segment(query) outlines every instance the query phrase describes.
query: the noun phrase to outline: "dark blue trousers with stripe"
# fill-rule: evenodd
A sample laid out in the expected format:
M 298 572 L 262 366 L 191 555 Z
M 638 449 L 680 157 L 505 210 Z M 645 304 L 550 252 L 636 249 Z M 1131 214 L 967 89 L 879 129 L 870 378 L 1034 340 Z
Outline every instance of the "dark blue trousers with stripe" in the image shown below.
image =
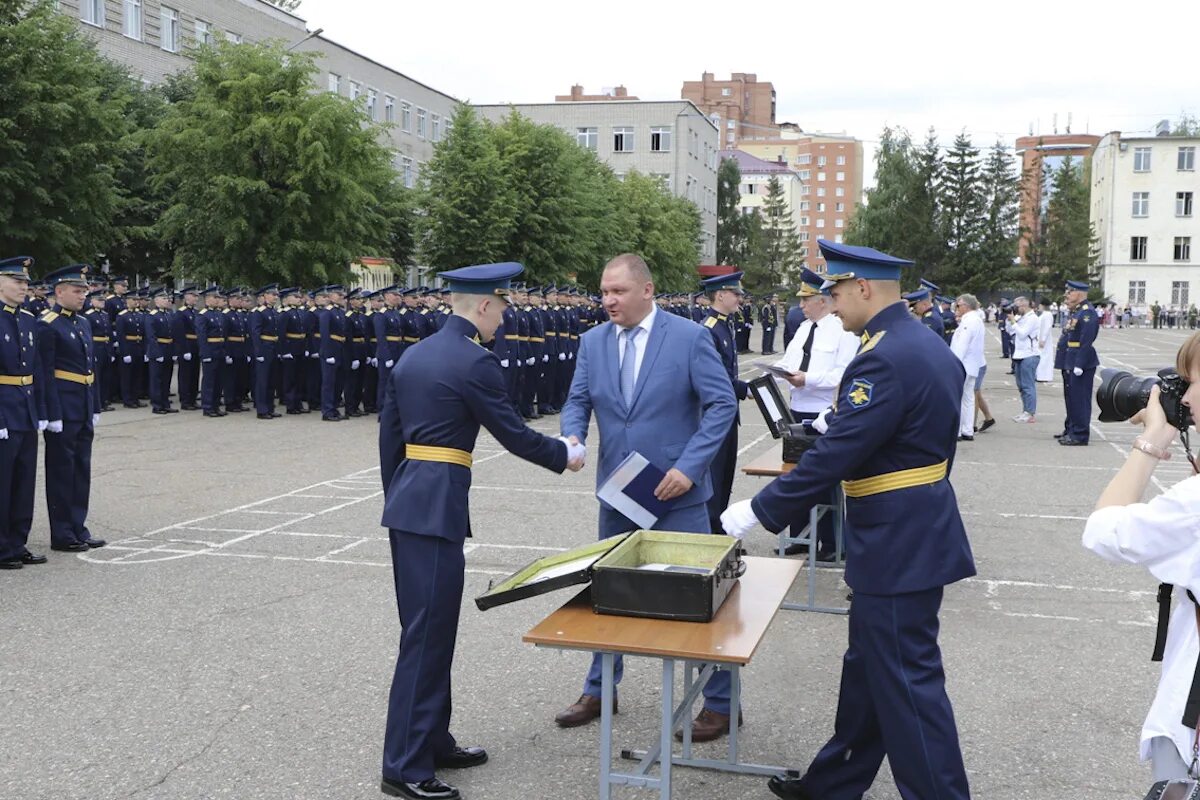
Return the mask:
M 834 735 L 814 759 L 802 781 L 805 791 L 822 800 L 859 800 L 871 786 L 886 755 L 903 800 L 965 800 L 970 797 L 953 714 L 946 691 L 938 635 L 938 614 L 944 590 L 940 588 L 894 596 L 876 596 L 855 592 L 849 618 L 849 646 L 844 658 Z
M 382 770 L 383 777 L 397 782 L 419 782 L 434 776 L 434 758 L 452 753 L 456 743 L 449 731 L 451 711 L 451 671 L 464 582 L 465 560 L 462 543 L 389 529 L 398 612 L 402 629 L 399 652 L 389 699 Z

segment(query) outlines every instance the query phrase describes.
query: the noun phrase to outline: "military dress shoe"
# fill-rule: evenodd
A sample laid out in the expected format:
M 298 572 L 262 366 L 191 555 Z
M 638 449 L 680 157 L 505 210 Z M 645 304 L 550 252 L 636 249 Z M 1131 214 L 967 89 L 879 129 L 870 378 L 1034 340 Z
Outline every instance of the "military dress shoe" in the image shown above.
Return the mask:
M 729 732 L 729 715 L 707 708 L 702 708 L 692 723 L 692 742 L 710 742 L 723 736 Z M 678 729 L 675 733 L 675 740 L 683 742 L 683 731 Z M 742 712 L 738 711 L 738 728 L 742 727 Z
M 90 549 L 96 549 L 104 547 L 107 543 L 106 540 L 95 538 L 90 538 L 83 543 Z
M 181 406 L 181 409 L 185 411 L 191 411 L 200 410 L 199 406 L 192 404 L 186 404 Z
M 1068 437 L 1064 437 L 1058 440 L 1058 444 L 1065 446 L 1088 446 L 1088 442 Z
M 226 416 L 226 413 L 222 411 L 212 410 L 207 410 L 202 413 L 206 417 L 218 418 L 221 417 Z
M 21 563 L 25 565 L 38 565 L 47 563 L 47 557 L 41 554 L 34 553 L 26 549 L 20 558 Z
M 961 433 L 958 437 L 958 441 L 974 441 L 974 435 L 961 435 Z
M 809 550 L 809 545 L 801 543 L 795 543 L 787 546 L 784 550 L 784 555 L 793 556 L 791 555 L 807 554 Z
M 267 414 L 260 413 L 256 415 L 257 419 L 264 420 L 269 420 L 275 418 L 280 415 L 267 413 Z
M 306 412 L 300 409 L 288 409 L 285 414 L 292 415 L 300 415 L 306 413 Z
M 601 697 L 591 695 L 584 693 L 575 703 L 556 715 L 555 722 L 561 727 L 567 728 L 581 726 L 601 716 Z M 613 713 L 617 714 L 618 708 L 617 700 L 614 696 Z
M 443 756 L 435 757 L 434 764 L 437 769 L 462 769 L 484 764 L 489 760 L 486 751 L 479 747 L 472 747 L 464 748 L 456 746 L 453 752 Z
M 801 778 L 784 775 L 772 776 L 768 783 L 769 790 L 776 796 L 785 800 L 815 800 L 817 799 L 803 788 Z
M 24 565 L 21 557 L 13 558 L 0 560 L 0 570 L 17 570 L 22 569 Z
M 106 404 L 101 407 L 101 411 L 104 412 L 114 411 L 115 407 L 110 404 Z
M 414 800 L 459 800 L 461 796 L 460 792 L 454 787 L 446 784 L 435 777 L 417 783 L 399 782 L 383 778 L 380 787 L 382 792 L 389 796 L 410 798 Z
M 322 415 L 322 421 L 342 421 L 346 418 L 340 415 Z
M 87 552 L 90 548 L 88 544 L 84 542 L 72 542 L 68 544 L 51 544 L 51 549 L 55 551 L 70 552 Z

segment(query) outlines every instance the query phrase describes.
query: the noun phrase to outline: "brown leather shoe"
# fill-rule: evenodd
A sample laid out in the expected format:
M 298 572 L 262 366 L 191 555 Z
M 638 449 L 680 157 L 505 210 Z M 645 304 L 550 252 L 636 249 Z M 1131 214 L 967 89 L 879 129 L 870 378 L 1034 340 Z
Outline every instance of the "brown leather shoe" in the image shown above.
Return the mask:
M 692 724 L 692 742 L 705 742 L 714 740 L 729 733 L 730 727 L 730 716 L 713 711 L 707 708 L 702 708 Z M 675 740 L 682 741 L 684 733 L 680 730 L 675 732 Z M 743 725 L 743 718 L 739 710 L 738 721 L 739 728 Z
M 556 715 L 555 722 L 561 727 L 567 728 L 581 726 L 601 716 L 601 698 L 593 695 L 583 694 L 575 703 Z M 613 707 L 613 714 L 618 713 L 618 700 L 614 696 Z

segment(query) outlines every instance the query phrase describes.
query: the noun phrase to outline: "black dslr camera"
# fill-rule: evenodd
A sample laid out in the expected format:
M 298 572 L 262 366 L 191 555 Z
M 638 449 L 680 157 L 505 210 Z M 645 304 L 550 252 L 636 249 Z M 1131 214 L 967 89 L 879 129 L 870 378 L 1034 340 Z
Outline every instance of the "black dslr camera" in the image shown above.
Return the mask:
M 1146 796 L 1144 800 L 1200 800 L 1200 788 L 1194 780 L 1178 780 L 1176 781 L 1162 781 L 1154 784 L 1150 791 Z
M 1157 376 L 1137 377 L 1126 371 L 1108 368 L 1101 371 L 1102 382 L 1096 393 L 1096 402 L 1100 411 L 1099 420 L 1103 422 L 1120 422 L 1128 419 L 1147 406 L 1152 388 L 1156 385 L 1160 388 L 1160 402 L 1164 410 L 1168 423 L 1182 432 L 1186 432 L 1193 421 L 1190 410 L 1181 401 L 1190 384 L 1172 368 L 1168 367 L 1159 371 Z

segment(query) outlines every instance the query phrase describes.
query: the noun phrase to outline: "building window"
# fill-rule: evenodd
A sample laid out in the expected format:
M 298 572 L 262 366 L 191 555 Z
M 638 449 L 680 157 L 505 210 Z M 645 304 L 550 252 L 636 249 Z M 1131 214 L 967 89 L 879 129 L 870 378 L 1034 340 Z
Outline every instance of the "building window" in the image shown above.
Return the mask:
M 826 191 L 824 187 L 817 187 L 817 197 L 826 197 Z
M 839 186 L 835 188 L 835 196 L 839 197 L 843 197 L 845 193 L 844 187 Z
M 1183 309 L 1189 305 L 1189 282 L 1185 281 L 1172 281 L 1172 305 Z
M 844 218 L 835 218 L 835 228 L 839 229 L 844 228 Z
M 418 137 L 425 138 L 427 131 L 427 110 L 419 107 L 417 109 L 417 122 L 416 133 Z
M 1128 304 L 1145 304 L 1145 281 L 1129 281 L 1128 300 Z
M 328 91 L 339 95 L 341 91 L 341 76 L 334 73 L 328 73 Z
M 227 37 L 230 42 L 234 44 L 240 44 L 243 42 L 243 38 L 241 34 L 230 31 L 227 31 Z
M 1134 192 L 1132 200 L 1132 217 L 1147 217 L 1149 213 L 1149 192 Z
M 816 221 L 816 228 L 821 229 L 825 227 L 825 218 L 818 218 Z
M 844 202 L 837 202 L 835 205 L 835 212 L 844 212 Z
M 826 209 L 825 206 L 826 204 L 823 202 L 818 202 L 816 209 L 817 213 L 824 213 Z
M 824 182 L 826 179 L 826 172 L 817 172 L 817 182 Z
M 366 111 L 368 116 L 372 121 L 376 121 L 377 93 L 375 89 L 367 89 L 367 96 Z
M 388 123 L 395 123 L 395 98 L 389 95 L 385 95 L 384 104 L 384 120 Z
M 1174 261 L 1181 262 L 1185 262 L 1190 260 L 1190 248 L 1191 236 L 1183 236 L 1181 237 L 1174 237 L 1174 244 L 1173 255 Z
M 401 129 L 405 132 L 411 132 L 411 104 L 401 100 Z
M 731 144 L 735 143 L 736 139 L 734 131 L 728 132 L 726 137 L 727 143 Z
M 810 240 L 810 233 L 807 231 L 802 231 L 798 234 L 801 242 L 806 242 Z
M 806 196 L 810 194 L 810 186 L 807 184 L 802 184 L 800 187 L 800 196 Z
M 415 184 L 415 178 L 413 166 L 413 159 L 409 157 L 404 157 L 401 159 L 402 165 L 402 171 L 403 183 L 406 188 L 413 188 Z
M 614 152 L 633 152 L 634 148 L 634 133 L 632 127 L 613 127 L 613 133 L 614 137 L 613 142 L 613 148 Z
M 840 166 L 844 166 L 846 162 L 846 158 L 845 155 L 838 155 L 836 158 L 836 165 Z
M 1147 257 L 1147 236 L 1133 236 L 1130 240 L 1130 261 L 1145 261 Z
M 1181 217 L 1191 217 L 1193 214 L 1193 192 L 1176 192 L 1176 216 Z
M 818 157 L 817 164 L 818 167 L 825 167 L 827 162 L 826 161 L 826 157 L 822 155 Z
M 160 6 L 160 46 L 164 51 L 173 52 L 178 52 L 180 35 L 179 26 L 179 11 L 165 6 Z
M 737 124 L 735 120 L 729 119 L 726 124 L 727 129 L 731 131 L 736 129 L 736 124 Z
M 742 194 L 755 194 L 756 184 L 750 183 L 746 183 L 742 192 Z
M 721 89 L 721 95 L 727 97 L 731 95 L 731 89 L 727 87 Z
M 672 132 L 670 127 L 652 127 L 650 133 L 650 148 L 652 152 L 668 152 L 671 150 Z
M 835 243 L 839 244 L 843 243 L 843 234 L 837 234 L 835 237 Z
M 1136 147 L 1134 150 L 1134 172 L 1146 172 L 1150 171 L 1151 163 L 1151 147 Z
M 801 181 L 806 181 L 811 179 L 811 170 L 799 170 L 799 177 Z
M 810 223 L 810 218 L 807 216 L 801 216 L 799 222 L 799 226 L 807 227 Z
M 576 129 L 576 136 L 577 144 L 589 150 L 596 151 L 598 147 L 598 128 L 592 127 L 580 127 Z
M 801 201 L 800 206 L 800 211 L 804 212 L 810 210 L 810 201 Z
M 123 34 L 128 37 L 138 40 L 142 40 L 142 0 L 123 0 Z
M 434 142 L 440 141 L 441 137 L 441 120 L 439 115 L 435 114 L 431 114 L 430 122 L 431 128 L 431 137 Z
M 836 173 L 835 180 L 840 182 L 845 180 L 845 173 L 840 171 Z
M 1177 163 L 1177 169 L 1180 171 L 1195 171 L 1195 156 L 1196 148 L 1193 146 L 1183 146 L 1178 148 Z
M 811 154 L 800 154 L 797 159 L 797 163 L 801 165 L 807 165 L 811 163 Z
M 105 23 L 105 4 L 104 0 L 81 0 L 80 5 L 80 20 L 85 23 L 98 26 L 103 27 Z
M 350 81 L 349 86 L 349 96 L 352 101 L 357 100 L 361 93 L 361 86 L 358 82 Z
M 196 18 L 195 23 L 195 37 L 197 45 L 201 46 L 213 44 L 214 40 L 211 23 Z

